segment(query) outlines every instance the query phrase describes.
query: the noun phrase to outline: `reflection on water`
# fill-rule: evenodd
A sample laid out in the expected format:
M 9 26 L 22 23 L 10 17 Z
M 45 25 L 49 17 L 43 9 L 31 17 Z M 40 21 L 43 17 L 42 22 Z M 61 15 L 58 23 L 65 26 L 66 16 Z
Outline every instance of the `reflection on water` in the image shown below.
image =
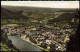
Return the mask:
M 13 45 L 15 45 L 16 48 L 22 51 L 41 51 L 39 48 L 34 46 L 28 42 L 27 42 L 23 40 L 19 37 L 15 36 L 9 36 L 7 37 L 11 40 Z

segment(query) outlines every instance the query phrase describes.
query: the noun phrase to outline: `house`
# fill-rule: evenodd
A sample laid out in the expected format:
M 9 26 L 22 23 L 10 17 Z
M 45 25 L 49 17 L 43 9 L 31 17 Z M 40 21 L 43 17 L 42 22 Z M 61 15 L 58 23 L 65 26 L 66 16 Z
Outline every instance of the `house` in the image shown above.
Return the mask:
M 50 46 L 48 44 L 47 49 L 50 49 Z
M 51 44 L 51 40 L 47 39 L 49 40 L 46 40 L 47 45 L 48 44 Z
M 45 35 L 47 33 L 42 33 L 42 35 Z
M 35 28 L 31 28 L 31 30 L 38 30 Z

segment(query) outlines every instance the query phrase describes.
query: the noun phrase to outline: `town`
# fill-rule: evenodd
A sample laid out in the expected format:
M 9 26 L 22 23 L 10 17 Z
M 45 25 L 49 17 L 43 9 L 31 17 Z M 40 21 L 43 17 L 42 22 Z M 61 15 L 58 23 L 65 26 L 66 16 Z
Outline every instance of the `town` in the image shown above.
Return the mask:
M 64 29 L 60 29 L 60 28 L 56 30 L 51 30 L 50 27 L 49 27 L 45 26 L 33 27 L 34 26 L 28 27 L 26 27 L 22 28 L 24 27 L 20 28 L 22 27 L 18 28 L 17 29 L 18 25 L 14 24 L 10 25 L 12 26 L 8 25 L 5 25 L 1 27 L 2 31 L 3 29 L 5 33 L 9 36 L 18 36 L 22 39 L 29 42 L 33 43 L 35 45 L 39 45 L 37 46 L 41 47 L 45 49 L 48 49 L 48 51 L 51 47 L 51 45 L 54 45 L 55 49 L 58 50 L 62 51 L 66 51 L 66 44 L 70 39 L 69 38 L 71 34 L 69 33 L 73 31 L 73 28 L 69 28 L 71 27 L 65 29 L 64 27 Z M 45 30 L 46 27 L 49 29 L 47 30 Z M 14 25 L 16 26 L 13 26 Z

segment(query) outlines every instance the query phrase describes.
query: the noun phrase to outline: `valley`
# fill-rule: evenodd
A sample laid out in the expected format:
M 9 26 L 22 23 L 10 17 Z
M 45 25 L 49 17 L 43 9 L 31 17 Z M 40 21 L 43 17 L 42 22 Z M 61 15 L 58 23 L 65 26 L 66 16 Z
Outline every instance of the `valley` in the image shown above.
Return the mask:
M 23 40 L 20 41 L 24 40 L 22 41 L 26 41 L 30 43 L 30 44 L 39 48 L 38 50 L 41 49 L 40 52 L 41 50 L 44 51 L 66 51 L 67 41 L 68 43 L 70 39 L 68 38 L 72 35 L 75 34 L 76 28 L 79 22 L 79 18 L 75 15 L 77 15 L 77 11 L 73 9 L 57 9 L 53 8 L 55 9 L 50 8 L 52 9 L 49 8 L 45 9 L 47 8 L 42 9 L 44 8 L 39 8 L 39 9 L 35 7 L 18 7 L 8 6 L 4 7 L 4 5 L 1 9 L 2 13 L 1 11 L 1 30 L 3 30 L 7 36 L 12 36 L 14 38 L 13 36 L 17 36 Z M 12 11 L 16 10 L 15 11 L 15 12 Z M 13 7 L 12 9 L 10 8 Z M 34 51 L 33 48 L 32 50 Z

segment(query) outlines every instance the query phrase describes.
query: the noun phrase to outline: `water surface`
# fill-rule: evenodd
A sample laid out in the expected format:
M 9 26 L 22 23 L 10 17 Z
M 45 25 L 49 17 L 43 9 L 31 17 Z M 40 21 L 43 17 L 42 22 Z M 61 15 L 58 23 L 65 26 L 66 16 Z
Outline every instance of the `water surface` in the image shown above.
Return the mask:
M 21 37 L 15 36 L 8 36 L 8 37 L 12 42 L 13 45 L 15 45 L 15 47 L 21 51 L 41 51 L 40 48 L 39 48 L 35 46 L 34 46 L 28 42 L 25 41 L 20 38 Z

